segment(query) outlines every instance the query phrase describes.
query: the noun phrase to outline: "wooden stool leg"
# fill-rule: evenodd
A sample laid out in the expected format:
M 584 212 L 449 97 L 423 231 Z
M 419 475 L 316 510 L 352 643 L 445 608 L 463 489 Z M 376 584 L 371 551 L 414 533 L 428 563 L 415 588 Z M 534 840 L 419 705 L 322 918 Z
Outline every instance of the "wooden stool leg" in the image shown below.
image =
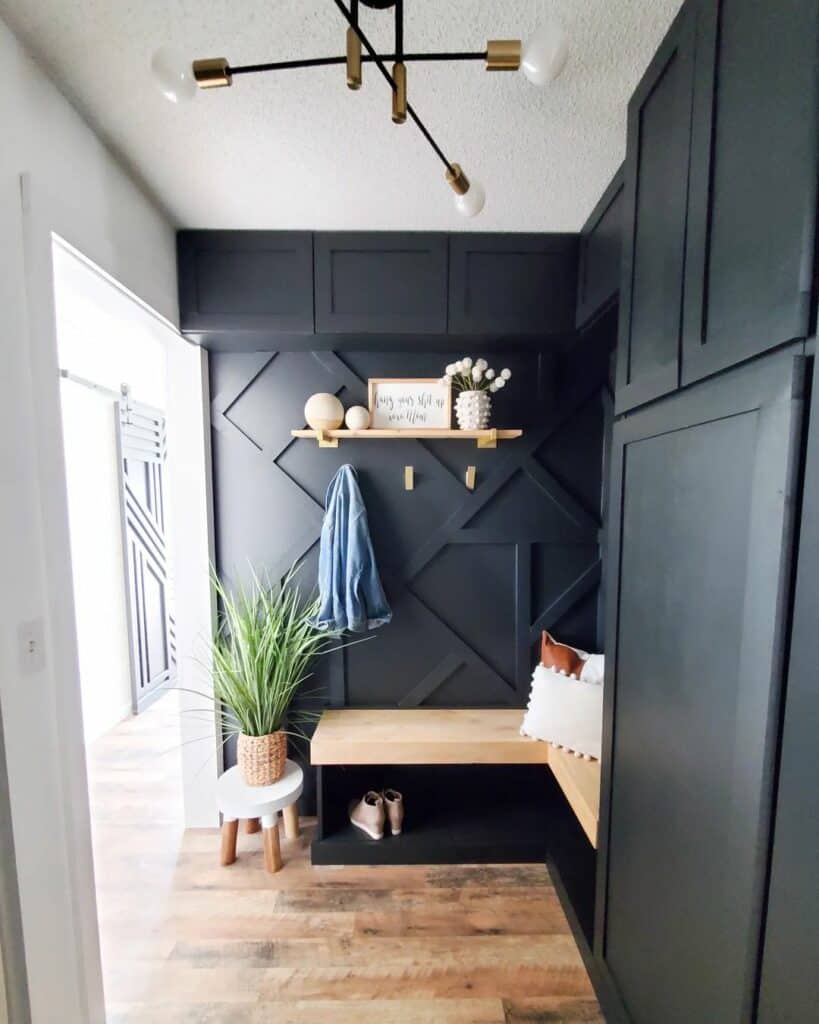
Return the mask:
M 235 862 L 236 858 L 236 848 L 238 828 L 238 820 L 224 818 L 223 821 L 221 835 L 221 866 L 227 866 Z
M 282 866 L 282 861 L 276 815 L 263 815 L 262 822 L 264 843 L 265 863 L 266 870 L 271 873 L 278 872 Z
M 252 834 L 260 832 L 261 827 L 259 818 L 248 818 L 246 821 L 246 834 Z
M 286 839 L 297 839 L 299 836 L 299 819 L 298 815 L 297 804 L 294 803 L 289 806 L 285 807 L 283 811 L 284 830 Z

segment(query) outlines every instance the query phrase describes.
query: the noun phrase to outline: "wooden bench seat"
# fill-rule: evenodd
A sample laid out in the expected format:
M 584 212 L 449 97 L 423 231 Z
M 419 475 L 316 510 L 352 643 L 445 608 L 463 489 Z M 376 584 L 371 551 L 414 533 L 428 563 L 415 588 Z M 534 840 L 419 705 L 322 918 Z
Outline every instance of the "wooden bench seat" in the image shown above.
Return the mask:
M 436 765 L 541 764 L 549 766 L 590 842 L 596 847 L 599 812 L 600 762 L 583 760 L 547 744 L 520 735 L 521 709 L 333 709 L 323 713 L 311 742 L 311 764 L 318 766 L 343 765 Z

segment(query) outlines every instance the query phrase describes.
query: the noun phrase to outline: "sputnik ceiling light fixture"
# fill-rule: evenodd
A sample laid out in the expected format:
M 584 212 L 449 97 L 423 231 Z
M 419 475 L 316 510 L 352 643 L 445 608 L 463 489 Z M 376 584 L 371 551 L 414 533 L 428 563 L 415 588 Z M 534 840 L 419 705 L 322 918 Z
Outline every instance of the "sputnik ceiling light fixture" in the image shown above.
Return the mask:
M 485 201 L 484 189 L 478 181 L 468 178 L 458 163 L 449 160 L 407 98 L 407 62 L 483 61 L 487 71 L 522 71 L 529 81 L 538 86 L 545 86 L 559 75 L 565 65 L 568 53 L 565 36 L 560 26 L 553 22 L 537 30 L 529 40 L 490 40 L 483 51 L 428 53 L 404 52 L 403 27 L 403 0 L 360 0 L 368 8 L 384 10 L 393 7 L 395 11 L 395 53 L 379 55 L 366 36 L 359 22 L 359 0 L 351 0 L 349 9 L 342 0 L 333 1 L 347 23 L 345 56 L 282 61 L 232 67 L 225 57 L 188 61 L 167 48 L 159 49 L 152 58 L 152 70 L 163 93 L 171 102 L 178 103 L 192 99 L 198 90 L 231 86 L 236 76 L 299 68 L 346 65 L 347 87 L 353 90 L 361 89 L 363 80 L 362 65 L 373 62 L 392 90 L 392 121 L 402 125 L 409 116 L 445 167 L 445 178 L 455 193 L 455 207 L 463 216 L 471 217 L 481 212 Z M 392 61 L 391 72 L 386 66 Z

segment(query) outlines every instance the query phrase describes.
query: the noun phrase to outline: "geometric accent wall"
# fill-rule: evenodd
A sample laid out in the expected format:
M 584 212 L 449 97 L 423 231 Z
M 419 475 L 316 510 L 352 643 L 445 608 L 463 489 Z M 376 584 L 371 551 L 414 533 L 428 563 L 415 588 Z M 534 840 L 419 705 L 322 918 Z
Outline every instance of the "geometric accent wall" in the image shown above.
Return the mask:
M 601 488 L 608 365 L 605 359 L 574 359 L 575 369 L 559 357 L 526 351 L 484 354 L 492 366 L 509 366 L 514 373 L 508 389 L 494 397 L 493 425 L 524 428 L 524 437 L 481 451 L 471 442 L 383 441 L 342 442 L 337 449 L 320 449 L 313 441 L 292 439 L 289 430 L 303 425 L 304 400 L 317 390 L 335 392 L 345 405 L 365 404 L 368 376 L 438 377 L 451 352 L 319 352 L 244 353 L 212 352 L 210 357 L 217 568 L 232 581 L 245 575 L 251 565 L 277 577 L 299 558 L 305 587 L 315 585 L 325 490 L 337 468 L 348 461 L 357 469 L 380 573 L 393 613 L 392 622 L 368 635 L 370 639 L 324 658 L 315 677 L 331 706 L 524 706 L 541 630 L 547 628 L 563 640 L 590 650 L 597 647 Z M 415 489 L 408 493 L 403 487 L 403 466 L 415 466 Z M 475 491 L 466 490 L 463 477 L 469 464 L 478 468 Z

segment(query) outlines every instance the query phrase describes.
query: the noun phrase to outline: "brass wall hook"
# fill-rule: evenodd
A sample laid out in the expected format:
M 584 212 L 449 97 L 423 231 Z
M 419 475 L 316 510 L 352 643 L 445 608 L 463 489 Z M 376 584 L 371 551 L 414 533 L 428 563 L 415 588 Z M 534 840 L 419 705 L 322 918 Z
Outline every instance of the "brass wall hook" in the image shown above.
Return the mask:
M 410 491 L 414 490 L 414 467 L 410 465 L 404 467 L 404 484 L 405 490 Z
M 465 475 L 465 483 L 468 490 L 473 491 L 476 485 L 476 466 L 468 466 Z

